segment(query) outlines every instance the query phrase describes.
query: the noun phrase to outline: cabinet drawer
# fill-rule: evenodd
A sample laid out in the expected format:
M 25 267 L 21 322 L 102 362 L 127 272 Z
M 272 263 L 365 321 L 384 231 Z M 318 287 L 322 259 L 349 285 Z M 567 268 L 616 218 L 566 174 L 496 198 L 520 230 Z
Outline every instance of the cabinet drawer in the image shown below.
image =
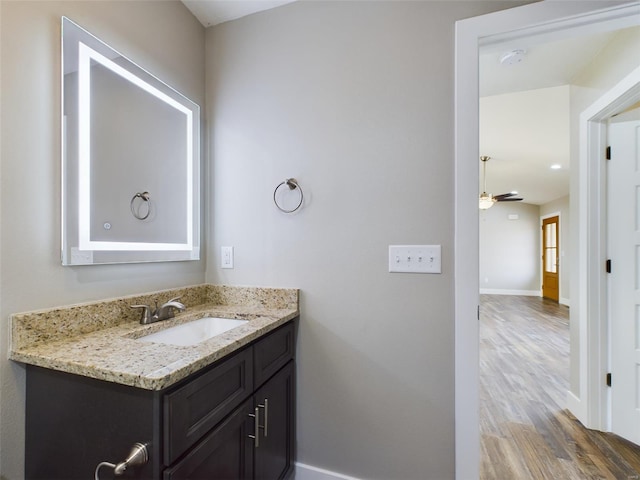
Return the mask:
M 268 335 L 254 345 L 254 384 L 256 388 L 266 381 L 272 376 L 290 360 L 294 358 L 295 350 L 295 333 L 294 322 L 289 322 Z
M 252 349 L 247 348 L 185 385 L 164 396 L 164 464 L 169 465 L 215 426 L 253 392 Z

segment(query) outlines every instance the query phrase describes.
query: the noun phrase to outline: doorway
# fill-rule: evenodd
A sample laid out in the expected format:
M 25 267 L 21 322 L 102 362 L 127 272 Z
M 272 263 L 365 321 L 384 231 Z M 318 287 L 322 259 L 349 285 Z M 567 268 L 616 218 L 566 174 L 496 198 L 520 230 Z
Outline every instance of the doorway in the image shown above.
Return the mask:
M 558 302 L 559 300 L 559 279 L 560 273 L 559 269 L 560 241 L 560 236 L 559 232 L 560 226 L 560 218 L 558 215 L 542 219 L 542 297 Z
M 561 34 L 567 35 L 585 28 L 617 29 L 637 25 L 640 12 L 640 3 L 580 2 L 542 2 L 465 20 L 456 24 L 455 93 L 455 286 L 455 398 L 456 478 L 478 478 L 479 453 L 478 436 L 478 332 L 477 313 L 479 284 L 478 277 L 478 236 L 477 189 L 479 178 L 476 162 L 478 157 L 478 45 L 520 36 Z M 581 143 L 579 182 L 581 186 L 577 201 L 580 207 L 577 228 L 580 232 L 578 300 L 571 307 L 580 313 L 576 336 L 579 341 L 579 349 L 572 353 L 572 362 L 577 362 L 580 396 L 575 398 L 573 406 L 588 425 L 602 413 L 601 400 L 606 399 L 606 388 L 603 375 L 606 357 L 600 358 L 606 350 L 606 324 L 601 318 L 606 302 L 602 302 L 602 276 L 598 272 L 602 267 L 602 247 L 599 243 L 601 232 L 599 195 L 592 191 L 600 180 L 600 176 L 591 176 L 591 164 L 596 162 L 595 147 L 603 147 L 599 115 L 615 113 L 606 107 L 620 97 L 638 102 L 640 91 L 631 91 L 633 86 L 618 85 L 616 96 L 580 122 L 582 130 L 589 130 L 592 134 Z

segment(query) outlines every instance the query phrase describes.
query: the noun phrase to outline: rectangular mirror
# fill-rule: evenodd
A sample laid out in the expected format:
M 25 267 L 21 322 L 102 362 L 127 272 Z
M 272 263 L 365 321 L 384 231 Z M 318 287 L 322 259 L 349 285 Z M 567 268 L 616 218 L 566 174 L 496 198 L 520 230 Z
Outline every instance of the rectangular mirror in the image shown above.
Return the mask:
M 200 178 L 200 154 L 199 145 L 200 115 L 199 106 L 98 39 L 67 18 L 62 17 L 62 265 L 199 260 Z

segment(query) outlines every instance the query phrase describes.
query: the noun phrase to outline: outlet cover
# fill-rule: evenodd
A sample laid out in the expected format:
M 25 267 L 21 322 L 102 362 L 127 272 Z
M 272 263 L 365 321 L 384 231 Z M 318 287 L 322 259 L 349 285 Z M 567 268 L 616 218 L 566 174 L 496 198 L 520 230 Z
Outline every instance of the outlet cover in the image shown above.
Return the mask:
M 234 254 L 232 246 L 221 246 L 221 268 L 226 269 L 234 269 Z

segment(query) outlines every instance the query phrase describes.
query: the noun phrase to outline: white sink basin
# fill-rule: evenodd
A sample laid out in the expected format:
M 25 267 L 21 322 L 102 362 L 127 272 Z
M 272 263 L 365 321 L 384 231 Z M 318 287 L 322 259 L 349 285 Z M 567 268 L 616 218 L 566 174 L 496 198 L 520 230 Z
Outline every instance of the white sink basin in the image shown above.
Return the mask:
M 210 317 L 207 317 L 196 320 L 141 337 L 137 341 L 158 343 L 182 346 L 187 346 L 194 345 L 206 340 L 214 337 L 248 322 L 247 320 L 233 319 Z

